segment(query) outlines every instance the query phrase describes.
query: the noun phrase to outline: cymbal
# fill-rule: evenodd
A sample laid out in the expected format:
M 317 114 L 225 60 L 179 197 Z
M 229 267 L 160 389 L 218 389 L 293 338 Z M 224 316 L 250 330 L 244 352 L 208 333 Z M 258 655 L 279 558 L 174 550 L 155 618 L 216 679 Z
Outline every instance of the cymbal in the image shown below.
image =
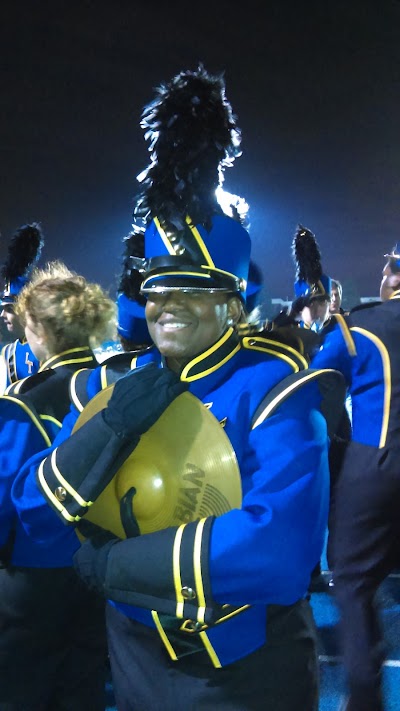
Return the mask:
M 230 510 L 241 506 L 242 497 L 240 472 L 234 450 L 220 423 L 201 401 L 189 392 L 185 392 L 175 399 L 151 428 L 141 436 L 139 443 L 104 490 L 89 509 L 86 519 L 114 533 L 121 538 L 127 537 L 121 518 L 121 511 L 128 507 L 128 520 L 132 510 L 142 534 L 192 521 L 211 515 L 220 515 Z M 75 424 L 74 431 L 106 406 L 115 386 L 111 385 L 96 395 L 83 410 Z M 131 497 L 132 487 L 135 492 Z

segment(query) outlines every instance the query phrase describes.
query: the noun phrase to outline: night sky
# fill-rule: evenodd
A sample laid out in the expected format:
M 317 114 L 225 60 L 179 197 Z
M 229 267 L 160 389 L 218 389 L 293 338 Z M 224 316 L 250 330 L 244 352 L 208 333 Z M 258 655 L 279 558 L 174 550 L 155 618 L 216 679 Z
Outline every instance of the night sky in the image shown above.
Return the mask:
M 249 204 L 254 257 L 263 270 L 265 281 L 264 297 L 292 298 L 294 273 L 291 251 L 291 238 L 298 222 L 312 229 L 319 243 L 325 273 L 342 281 L 349 302 L 378 293 L 384 254 L 399 240 L 400 164 L 400 2 L 396 0 L 348 0 L 341 2 L 245 1 L 240 10 L 233 10 L 233 2 L 153 2 L 138 0 L 47 2 L 3 2 L 0 17 L 1 138 L 0 259 L 4 259 L 9 238 L 17 227 L 28 221 L 41 221 L 46 241 L 41 262 L 57 258 L 114 292 L 119 271 L 123 236 L 129 232 L 137 176 L 149 161 L 140 122 L 141 108 L 153 98 L 153 89 L 181 70 L 194 69 L 202 61 L 209 72 L 225 73 L 227 93 L 242 132 L 243 154 L 225 174 L 225 189 L 244 197 Z

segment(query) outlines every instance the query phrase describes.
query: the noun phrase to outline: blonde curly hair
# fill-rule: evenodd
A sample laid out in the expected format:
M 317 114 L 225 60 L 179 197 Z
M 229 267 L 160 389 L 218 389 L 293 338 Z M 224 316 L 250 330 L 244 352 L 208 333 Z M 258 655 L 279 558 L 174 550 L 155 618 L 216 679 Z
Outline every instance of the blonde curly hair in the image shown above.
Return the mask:
M 29 316 L 33 324 L 42 326 L 48 341 L 48 346 L 53 354 L 76 347 L 88 346 L 94 348 L 104 341 L 116 337 L 116 305 L 99 284 L 89 282 L 82 276 L 68 269 L 63 262 L 56 260 L 47 264 L 43 269 L 35 269 L 28 284 L 23 289 L 15 302 L 15 312 L 24 327 Z

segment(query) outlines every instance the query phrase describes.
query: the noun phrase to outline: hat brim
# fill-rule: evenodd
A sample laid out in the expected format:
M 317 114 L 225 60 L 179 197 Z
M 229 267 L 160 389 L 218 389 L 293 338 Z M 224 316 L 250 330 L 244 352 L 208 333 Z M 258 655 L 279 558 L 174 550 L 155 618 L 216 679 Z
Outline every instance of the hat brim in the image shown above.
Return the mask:
M 9 297 L 2 297 L 0 301 L 0 306 L 6 306 L 14 305 L 15 303 L 15 297 L 11 296 Z
M 145 294 L 176 290 L 193 291 L 215 291 L 225 293 L 238 293 L 244 296 L 245 294 L 244 284 L 238 278 L 231 274 L 218 270 L 199 265 L 180 265 L 174 264 L 173 266 L 169 265 L 161 266 L 153 270 L 151 269 L 145 274 L 141 287 L 141 293 Z

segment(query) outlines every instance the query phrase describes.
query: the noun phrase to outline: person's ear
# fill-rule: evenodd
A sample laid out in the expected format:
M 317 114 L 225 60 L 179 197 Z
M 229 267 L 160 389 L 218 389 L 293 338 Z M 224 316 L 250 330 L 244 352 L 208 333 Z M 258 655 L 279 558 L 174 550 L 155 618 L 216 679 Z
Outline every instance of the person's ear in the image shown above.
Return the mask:
M 232 325 L 236 325 L 239 321 L 241 317 L 242 311 L 242 303 L 238 297 L 232 297 L 228 302 L 228 311 L 227 309 L 228 322 Z

